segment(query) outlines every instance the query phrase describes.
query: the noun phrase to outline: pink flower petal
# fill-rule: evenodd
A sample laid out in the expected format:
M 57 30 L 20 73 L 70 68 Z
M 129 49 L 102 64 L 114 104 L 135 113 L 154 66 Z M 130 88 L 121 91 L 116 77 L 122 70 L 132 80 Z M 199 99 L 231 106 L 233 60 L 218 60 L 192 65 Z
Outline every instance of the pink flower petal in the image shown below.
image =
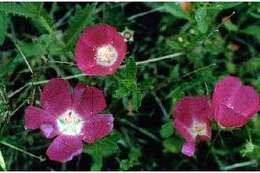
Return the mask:
M 54 124 L 46 123 L 44 125 L 43 123 L 40 127 L 41 131 L 45 137 L 50 139 L 55 137 L 55 136 L 59 134 L 59 133 L 55 125 Z
M 117 69 L 112 67 L 115 67 L 113 66 L 109 67 L 105 67 L 97 64 L 91 67 L 92 68 L 82 69 L 82 70 L 86 75 L 91 76 L 97 76 L 97 74 L 102 76 L 106 75 L 110 75 L 114 74 Z M 115 66 L 117 63 L 118 62 L 115 62 Z
M 260 111 L 260 94 L 259 96 L 259 100 L 258 111 Z
M 95 60 L 93 57 L 95 57 L 96 51 L 96 49 L 89 46 L 90 45 L 85 44 L 83 39 L 81 38 L 80 38 L 75 49 L 75 56 L 77 64 L 81 70 L 87 69 L 92 67 L 95 66 L 96 61 Z
M 246 124 L 249 119 L 258 111 L 259 100 L 258 96 L 256 92 L 253 88 L 249 86 L 245 86 L 240 82 L 239 78 L 228 76 L 223 79 L 223 80 L 218 82 L 215 87 L 213 95 L 212 104 L 212 108 L 214 113 L 214 117 L 218 124 L 223 127 L 227 127 L 231 128 L 240 127 Z
M 91 119 L 86 122 L 83 128 L 83 134 L 84 132 L 83 140 L 88 143 L 93 143 L 95 140 L 100 139 L 108 135 L 113 129 L 113 117 L 110 113 L 109 115 L 97 115 L 95 116 Z
M 49 115 L 48 113 L 41 109 L 36 107 L 30 106 L 28 106 L 25 111 L 25 128 L 28 129 L 36 129 L 40 128 L 42 132 L 47 138 L 51 138 L 58 134 L 56 127 L 54 117 Z M 47 134 L 46 127 L 47 126 L 49 127 L 48 132 Z
M 85 38 L 83 39 L 85 43 L 85 44 L 91 47 L 96 48 L 101 45 L 110 43 L 111 41 L 111 36 L 117 32 L 116 28 L 115 28 L 112 26 L 105 24 L 98 24 L 94 26 L 87 27 L 81 36 L 81 38 Z
M 220 104 L 217 111 L 218 115 L 216 118 L 216 120 L 218 123 L 220 127 L 225 128 L 238 128 L 246 124 L 247 120 L 247 118 L 243 116 L 238 112 L 235 112 L 234 109 L 232 109 L 226 106 L 227 105 Z
M 56 161 L 64 163 L 64 162 L 72 160 L 74 156 L 79 155 L 81 152 L 82 154 L 83 146 L 82 141 L 80 137 L 78 136 L 69 136 L 61 135 L 54 139 L 54 140 L 49 147 L 46 154 L 47 154 L 50 160 Z
M 53 116 L 52 118 L 47 112 L 46 112 L 40 108 L 39 108 L 32 106 L 28 106 L 25 111 L 25 128 L 28 129 L 35 129 L 40 128 L 40 126 L 44 123 L 50 123 L 54 122 Z
M 53 116 L 58 116 L 65 112 L 66 110 L 71 108 L 71 89 L 69 84 L 64 80 L 59 78 L 54 78 L 56 79 L 51 79 L 45 87 L 44 87 L 42 95 L 40 101 L 41 99 L 41 106 Z
M 212 116 L 211 113 L 208 101 L 208 98 L 204 96 L 197 96 L 195 97 L 187 96 L 185 97 L 184 97 L 176 103 L 176 107 L 174 113 L 173 112 L 174 120 L 174 125 L 178 133 L 187 141 L 194 142 L 197 140 L 207 140 L 211 138 L 211 128 L 209 122 Z M 199 122 L 205 123 L 206 125 L 206 134 L 202 136 L 198 136 L 195 139 L 191 132 L 192 124 L 194 121 Z
M 189 142 L 187 143 L 185 143 L 182 147 L 182 153 L 187 156 L 191 157 L 194 156 L 195 150 L 195 146 L 197 146 L 193 143 Z
M 78 84 L 75 88 L 73 94 L 72 99 L 73 97 L 73 107 L 77 113 L 83 117 L 87 118 L 97 114 L 98 113 L 102 111 L 106 106 L 106 102 L 102 91 L 94 87 L 87 86 L 82 84 Z

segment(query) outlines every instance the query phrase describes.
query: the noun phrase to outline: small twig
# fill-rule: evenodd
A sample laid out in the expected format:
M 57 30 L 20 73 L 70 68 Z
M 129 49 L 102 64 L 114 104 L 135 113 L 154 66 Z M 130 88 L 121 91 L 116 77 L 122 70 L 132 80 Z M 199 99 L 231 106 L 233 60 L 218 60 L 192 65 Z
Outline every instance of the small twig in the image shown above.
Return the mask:
M 58 61 L 50 60 L 46 62 L 51 63 L 64 64 L 74 66 L 75 66 L 77 65 L 72 62 L 68 62 Z
M 196 73 L 200 71 L 202 71 L 209 68 L 213 66 L 216 66 L 216 63 L 212 63 L 214 64 L 211 64 L 207 66 L 202 67 L 194 70 L 190 72 L 186 73 L 179 78 L 183 78 L 189 76 L 194 73 Z
M 153 92 L 152 95 L 154 96 L 155 100 L 159 106 L 164 116 L 163 115 L 163 119 L 165 122 L 168 118 L 168 114 L 165 109 L 162 103 L 160 98 Z
M 225 23 L 226 22 L 235 14 L 235 11 L 234 11 L 228 16 L 218 25 L 217 26 L 216 28 L 212 30 L 204 40 L 204 41 L 201 42 L 201 45 L 203 45 L 207 40 L 208 39 L 216 32 L 220 31 L 219 30 Z
M 41 156 L 37 156 L 20 148 L 17 147 L 4 141 L 0 141 L 0 145 L 1 144 L 8 147 L 20 152 L 21 152 L 33 158 L 40 160 L 40 162 L 42 162 L 46 160 L 45 157 Z
M 157 62 L 163 60 L 169 59 L 173 58 L 178 57 L 184 54 L 185 53 L 179 52 L 177 53 L 175 53 L 160 57 L 156 58 L 148 59 L 149 60 L 140 61 L 136 62 L 137 67 L 139 65 L 141 65 L 150 63 Z
M 162 142 L 161 141 L 158 137 L 146 130 L 142 128 L 138 127 L 134 124 L 130 122 L 125 119 L 122 119 L 119 121 L 127 125 L 143 134 L 158 142 Z
M 24 105 L 27 101 L 28 100 L 24 100 L 23 103 L 18 106 L 11 114 L 12 117 L 23 105 Z
M 18 44 L 15 43 L 15 47 L 16 46 L 18 50 L 25 62 L 29 69 L 32 74 L 33 74 L 33 71 L 28 61 L 27 60 L 26 56 L 24 55 L 21 49 L 18 45 Z
M 69 17 L 71 16 L 73 9 L 70 10 L 61 18 L 57 21 L 55 25 L 56 27 L 57 28 L 63 25 L 64 21 Z
M 164 8 L 163 6 L 161 7 L 155 8 L 148 11 L 142 12 L 131 16 L 126 19 L 128 20 L 132 20 L 137 18 L 140 17 L 153 13 L 158 11 Z
M 249 161 L 238 163 L 231 165 L 223 167 L 222 170 L 226 170 L 225 171 L 234 169 L 248 166 L 257 166 L 257 161 L 256 160 L 252 160 L 250 161 Z

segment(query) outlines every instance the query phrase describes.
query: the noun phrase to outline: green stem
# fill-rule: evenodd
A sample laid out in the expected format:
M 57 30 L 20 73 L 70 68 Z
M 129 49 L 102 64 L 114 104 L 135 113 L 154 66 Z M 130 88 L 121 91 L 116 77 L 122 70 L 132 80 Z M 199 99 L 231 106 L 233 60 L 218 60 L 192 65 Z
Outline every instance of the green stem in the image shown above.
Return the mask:
M 225 171 L 234 169 L 248 166 L 257 166 L 257 161 L 256 160 L 252 160 L 250 161 L 249 161 L 238 163 L 231 165 L 223 167 L 222 170 L 226 170 Z
M 156 8 L 155 8 L 148 11 L 147 11 L 133 15 L 127 18 L 127 20 L 132 20 L 137 18 L 143 16 L 156 12 L 164 8 L 164 6 Z
M 147 63 L 152 63 L 168 59 L 170 59 L 183 55 L 183 53 L 181 52 L 177 53 L 175 53 L 160 57 L 156 58 L 148 59 L 149 60 L 140 61 L 136 62 L 136 66 L 140 65 L 149 64 Z M 42 84 L 48 83 L 49 80 L 44 80 L 42 81 L 30 82 L 26 84 L 20 88 L 13 92 L 8 95 L 8 98 L 10 98 L 14 96 L 16 94 L 20 92 L 25 88 L 29 86 L 41 85 Z M 81 77 L 86 76 L 84 73 L 79 73 L 79 74 L 67 76 L 66 77 L 62 77 L 62 79 L 67 80 Z M 127 65 L 122 65 L 118 68 L 125 68 L 126 66 Z M 68 63 L 70 62 L 65 62 Z
M 8 147 L 20 152 L 21 152 L 33 158 L 40 160 L 40 162 L 42 162 L 46 160 L 45 158 L 41 156 L 37 156 L 20 148 L 17 147 L 4 141 L 0 141 L 0 145 L 1 144 Z
M 125 119 L 122 119 L 119 121 L 127 125 L 143 134 L 149 137 L 158 142 L 161 142 L 161 140 L 156 136 L 148 131 L 144 129 L 139 127 Z

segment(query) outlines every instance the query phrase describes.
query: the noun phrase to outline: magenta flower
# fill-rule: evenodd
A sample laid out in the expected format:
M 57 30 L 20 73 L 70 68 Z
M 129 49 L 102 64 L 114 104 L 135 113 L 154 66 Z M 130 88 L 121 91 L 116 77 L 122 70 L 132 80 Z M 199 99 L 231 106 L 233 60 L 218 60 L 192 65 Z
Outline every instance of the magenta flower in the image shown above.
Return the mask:
M 75 51 L 75 57 L 78 67 L 86 74 L 90 76 L 103 75 L 110 75 L 114 73 L 120 65 L 124 59 L 126 54 L 127 49 L 127 45 L 124 41 L 124 39 L 117 31 L 115 27 L 105 24 L 94 25 L 96 26 L 87 27 L 81 35 L 77 43 Z
M 196 142 L 210 140 L 211 136 L 211 130 L 210 121 L 212 117 L 211 116 L 210 105 L 209 107 L 208 98 L 205 96 L 198 96 L 194 97 L 190 96 L 186 96 L 179 100 L 176 104 L 175 110 L 173 114 L 174 121 L 174 125 L 177 131 L 186 141 L 182 148 L 182 153 L 190 157 L 194 155 Z
M 246 124 L 249 120 L 249 119 L 253 117 L 259 109 L 260 101 L 259 97 L 257 93 L 251 86 L 247 86 L 243 85 L 239 79 L 239 78 L 228 76 L 223 79 L 223 80 L 218 82 L 215 86 L 212 101 L 212 108 L 214 115 L 215 119 L 221 127 L 232 128 L 240 127 Z
M 45 136 L 50 139 L 56 137 L 49 147 L 46 153 L 50 159 L 55 161 L 64 162 L 71 160 L 75 156 L 81 153 L 83 148 L 82 140 L 87 143 L 93 143 L 95 140 L 100 139 L 108 135 L 113 130 L 113 117 L 111 114 L 105 115 L 97 113 L 101 112 L 107 106 L 102 91 L 96 88 L 80 84 L 79 84 L 72 90 L 67 82 L 62 79 L 56 78 L 49 81 L 49 83 L 44 87 L 42 95 L 40 99 L 41 107 L 28 106 L 25 111 L 25 129 L 40 129 Z

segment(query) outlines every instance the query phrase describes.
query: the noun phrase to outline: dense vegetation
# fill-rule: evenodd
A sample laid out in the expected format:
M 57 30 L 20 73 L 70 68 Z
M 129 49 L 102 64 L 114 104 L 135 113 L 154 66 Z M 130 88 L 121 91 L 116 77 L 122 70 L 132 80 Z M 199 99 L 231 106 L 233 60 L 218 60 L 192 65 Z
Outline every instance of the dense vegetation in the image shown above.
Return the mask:
M 258 170 L 260 158 L 260 119 L 257 115 L 243 128 L 228 130 L 221 130 L 213 123 L 213 135 L 210 141 L 199 144 L 195 157 L 189 158 L 180 153 L 183 140 L 172 125 L 172 111 L 180 98 L 186 95 L 206 95 L 211 97 L 215 83 L 227 75 L 233 75 L 241 78 L 244 83 L 251 85 L 260 93 L 260 3 L 169 3 L 121 3 L 0 3 L 0 155 L 0 170 L 135 170 Z M 90 145 L 85 144 L 83 154 L 64 164 L 51 161 L 46 157 L 45 152 L 51 140 L 43 138 L 39 131 L 30 132 L 24 129 L 24 110 L 28 104 L 39 105 L 39 99 L 43 86 L 52 78 L 58 76 L 64 78 L 73 86 L 80 82 L 103 89 L 108 106 L 106 110 L 115 116 L 115 127 L 111 135 Z M 122 67 L 114 75 L 98 77 L 87 77 L 75 66 L 74 55 L 75 43 L 85 27 L 99 23 L 105 23 L 115 26 L 119 31 L 133 34 L 133 41 L 128 41 L 128 52 Z

